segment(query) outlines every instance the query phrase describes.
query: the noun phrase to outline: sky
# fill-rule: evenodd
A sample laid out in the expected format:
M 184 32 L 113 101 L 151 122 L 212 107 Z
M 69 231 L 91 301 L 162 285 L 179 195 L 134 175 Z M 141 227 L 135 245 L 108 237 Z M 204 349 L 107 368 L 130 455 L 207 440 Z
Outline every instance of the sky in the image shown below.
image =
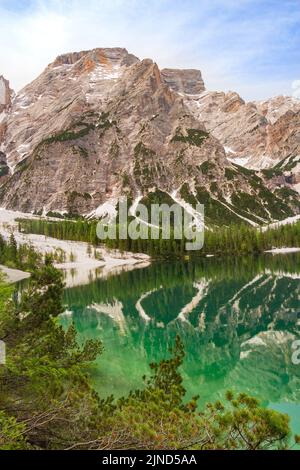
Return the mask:
M 140 58 L 151 58 L 161 67 L 196 68 L 201 70 L 207 89 L 223 91 L 236 90 L 245 100 L 262 100 L 279 94 L 292 95 L 300 98 L 300 0 L 28 0 L 0 0 L 0 73 L 10 80 L 11 86 L 17 91 L 36 77 L 57 55 L 67 52 L 91 49 L 98 47 L 125 47 Z

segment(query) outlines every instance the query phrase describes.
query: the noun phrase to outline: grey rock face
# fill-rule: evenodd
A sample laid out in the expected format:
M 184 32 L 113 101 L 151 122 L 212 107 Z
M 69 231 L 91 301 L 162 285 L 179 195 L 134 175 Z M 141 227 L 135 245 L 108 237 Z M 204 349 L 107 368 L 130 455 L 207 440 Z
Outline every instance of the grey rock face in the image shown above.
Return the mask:
M 60 211 L 84 214 L 91 213 L 107 201 L 115 201 L 120 195 L 127 195 L 133 200 L 140 195 L 148 196 L 151 192 L 159 190 L 193 204 L 197 201 L 206 203 L 210 209 L 209 223 L 219 225 L 231 219 L 261 223 L 292 215 L 299 210 L 294 193 L 281 204 L 283 196 L 276 191 L 273 181 L 266 181 L 263 176 L 244 172 L 227 158 L 222 143 L 232 142 L 245 148 L 252 143 L 252 134 L 265 128 L 269 124 L 266 116 L 258 112 L 255 104 L 247 104 L 235 93 L 213 95 L 202 91 L 204 86 L 200 72 L 195 70 L 181 71 L 165 69 L 162 73 L 151 59 L 140 60 L 122 48 L 98 49 L 59 56 L 38 78 L 24 88 L 13 100 L 4 118 L 4 127 L 0 144 L 12 172 L 4 181 L 0 180 L 0 204 L 4 207 L 26 211 Z M 241 131 L 231 132 L 234 122 L 236 127 L 247 128 L 247 139 L 241 143 Z M 253 199 L 257 200 L 258 210 L 253 214 Z M 274 191 L 274 204 L 269 203 Z M 277 201 L 281 210 L 274 210 Z M 286 184 L 283 177 L 279 184 Z M 215 116 L 215 124 L 210 116 Z
M 9 173 L 9 169 L 7 165 L 6 156 L 3 152 L 0 151 L 0 184 L 8 177 Z
M 1 74 L 0 79 L 0 113 L 1 113 L 10 106 L 11 102 L 12 94 L 13 93 L 9 86 L 9 83 Z
M 180 93 L 195 95 L 199 94 L 205 91 L 205 87 L 203 79 L 200 71 L 195 69 L 174 69 L 166 68 L 161 71 L 162 76 L 164 80 L 169 86 L 173 90 Z
M 139 60 L 135 55 L 129 54 L 127 50 L 123 48 L 96 48 L 96 49 L 85 51 L 68 53 L 58 56 L 54 62 L 49 66 L 53 68 L 64 65 L 73 65 L 83 59 L 86 59 L 79 64 L 79 68 L 83 66 L 88 67 L 89 61 L 104 65 L 119 66 L 126 65 L 128 66 L 133 64 L 139 62 Z
M 224 146 L 227 156 L 233 161 L 248 168 L 259 169 L 265 169 L 279 165 L 284 171 L 284 175 L 293 183 L 292 188 L 299 192 L 300 170 L 299 158 L 300 154 L 300 100 L 291 97 L 279 96 L 263 102 L 255 102 L 245 103 L 237 93 L 231 92 L 227 93 L 207 92 L 197 97 L 186 95 L 185 100 L 187 105 L 196 118 L 201 119 L 206 127 Z M 294 164 L 285 165 L 283 161 L 293 158 Z
M 228 157 L 235 159 L 245 159 L 245 166 L 258 169 L 271 167 L 289 155 L 300 155 L 300 101 L 290 97 L 276 97 L 264 102 L 252 102 L 246 103 L 237 93 L 231 92 L 226 93 L 220 92 L 206 92 L 197 97 L 186 96 L 186 104 L 195 116 L 202 119 L 206 127 L 227 149 Z
M 97 49 L 76 53 L 66 54 L 57 58 L 38 78 L 21 90 L 14 100 L 7 121 L 7 129 L 4 144 L 9 164 L 13 167 L 21 160 L 29 155 L 40 141 L 66 128 L 72 123 L 74 118 L 94 105 L 100 109 L 107 100 L 110 90 L 123 73 L 128 64 L 135 63 L 139 60 L 124 49 L 114 48 L 116 49 Z
M 10 109 L 13 96 L 13 92 L 10 88 L 9 83 L 3 76 L 0 76 L 0 184 L 4 181 L 4 177 L 6 177 L 9 173 L 9 168 L 8 168 L 5 154 L 1 151 L 3 146 L 2 141 L 7 130 L 6 120 Z
M 22 90 L 13 102 L 12 111 L 7 120 L 7 129 L 4 143 L 9 164 L 14 168 L 14 173 L 1 192 L 2 203 L 7 207 L 20 208 L 25 211 L 56 210 L 76 211 L 85 213 L 95 209 L 108 199 L 116 197 L 127 192 L 133 197 L 156 186 L 171 192 L 189 179 L 192 167 L 208 159 L 217 159 L 222 167 L 227 164 L 223 148 L 216 139 L 205 134 L 205 128 L 188 110 L 180 96 L 171 90 L 164 80 L 156 64 L 150 58 L 140 61 L 124 49 L 96 49 L 92 51 L 64 55 L 55 60 L 37 79 Z M 187 134 L 189 128 L 203 136 L 203 145 L 184 145 L 180 139 L 174 139 L 175 135 Z

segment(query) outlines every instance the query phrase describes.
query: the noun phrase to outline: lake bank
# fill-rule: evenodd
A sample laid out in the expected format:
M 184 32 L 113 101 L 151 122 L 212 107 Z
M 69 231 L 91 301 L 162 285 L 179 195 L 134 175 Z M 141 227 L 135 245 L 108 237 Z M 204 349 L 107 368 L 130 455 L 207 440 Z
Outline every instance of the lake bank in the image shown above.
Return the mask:
M 28 279 L 31 275 L 30 273 L 16 269 L 8 268 L 7 266 L 1 265 L 0 266 L 0 272 L 2 272 L 5 276 L 8 283 L 14 283 L 19 282 L 25 279 Z
M 4 209 L 0 209 L 0 233 L 8 240 L 12 232 L 18 245 L 25 244 L 31 244 L 37 252 L 44 254 L 56 254 L 64 260 L 54 262 L 54 266 L 63 271 L 65 275 L 65 281 L 68 286 L 77 285 L 74 283 L 85 284 L 90 282 L 90 278 L 97 269 L 103 272 L 103 277 L 123 269 L 132 269 L 140 265 L 144 267 L 150 263 L 150 256 L 142 253 L 138 253 L 122 252 L 118 250 L 112 250 L 102 247 L 98 247 L 95 253 L 91 248 L 89 243 L 65 240 L 61 240 L 43 235 L 29 234 L 25 234 L 18 231 L 18 224 L 16 219 L 21 218 L 36 218 L 36 216 L 8 210 Z M 77 276 L 73 276 L 76 271 Z M 58 220 L 50 218 L 49 220 Z
M 273 254 L 293 253 L 300 251 L 299 224 L 298 216 L 283 221 L 278 228 L 270 227 L 270 232 L 263 229 L 259 232 L 255 229 L 243 226 L 239 227 L 235 226 L 222 228 L 213 233 L 209 231 L 205 234 L 204 245 L 201 250 L 191 251 L 182 250 L 183 243 L 178 243 L 174 240 L 138 240 L 138 244 L 132 244 L 136 240 L 109 240 L 108 244 L 99 241 L 96 235 L 97 221 L 67 221 L 49 217 L 40 218 L 34 215 L 0 209 L 0 228 L 6 238 L 13 234 L 18 244 L 31 244 L 39 253 L 51 255 L 55 267 L 63 270 L 67 286 L 89 283 L 93 279 L 116 274 L 123 270 L 130 270 L 147 266 L 153 261 L 182 259 L 191 260 L 198 257 L 203 258 L 252 255 L 257 256 L 265 252 Z

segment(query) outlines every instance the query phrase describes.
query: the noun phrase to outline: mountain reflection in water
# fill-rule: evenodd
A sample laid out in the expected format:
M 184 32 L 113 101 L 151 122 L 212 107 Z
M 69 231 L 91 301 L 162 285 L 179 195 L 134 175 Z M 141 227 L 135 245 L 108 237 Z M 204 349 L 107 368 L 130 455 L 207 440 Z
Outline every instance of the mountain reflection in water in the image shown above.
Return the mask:
M 119 396 L 127 393 L 130 389 L 142 386 L 142 376 L 149 371 L 149 363 L 165 357 L 176 335 L 181 335 L 187 353 L 182 369 L 187 396 L 200 395 L 200 405 L 222 397 L 227 389 L 244 391 L 260 398 L 265 406 L 272 405 L 280 409 L 291 405 L 299 419 L 300 389 L 300 365 L 292 365 L 292 341 L 299 339 L 300 301 L 300 254 L 271 256 L 202 259 L 185 262 L 156 262 L 146 268 L 123 273 L 82 286 L 66 289 L 65 294 L 66 313 L 62 315 L 62 323 L 66 326 L 73 320 L 81 340 L 99 338 L 104 343 L 105 351 L 97 360 L 92 371 L 94 385 L 102 396 L 112 394 Z M 294 429 L 300 432 L 300 423 L 293 422 Z

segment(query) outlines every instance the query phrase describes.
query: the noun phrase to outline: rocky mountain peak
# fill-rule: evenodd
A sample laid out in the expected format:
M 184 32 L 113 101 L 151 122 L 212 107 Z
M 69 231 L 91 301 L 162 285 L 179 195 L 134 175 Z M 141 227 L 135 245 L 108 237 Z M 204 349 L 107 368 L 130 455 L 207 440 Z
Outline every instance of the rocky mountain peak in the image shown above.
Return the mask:
M 209 91 L 199 96 L 193 96 L 185 95 L 185 102 L 196 118 L 201 119 L 207 128 L 224 146 L 229 157 L 239 164 L 255 169 L 265 169 L 273 166 L 289 156 L 298 156 L 300 152 L 300 100 L 291 97 L 283 96 L 275 97 L 262 102 L 246 102 L 235 92 L 213 92 Z
M 269 99 L 265 101 L 255 102 L 256 107 L 261 114 L 264 115 L 270 124 L 273 124 L 279 119 L 287 113 L 295 113 L 299 112 L 300 108 L 300 99 L 289 96 L 280 95 Z
M 64 66 L 75 66 L 75 69 L 82 72 L 87 71 L 87 72 L 91 71 L 98 66 L 103 66 L 109 68 L 127 66 L 129 66 L 140 61 L 134 54 L 129 54 L 125 48 L 96 48 L 92 50 L 68 53 L 58 56 L 54 62 L 48 67 L 53 68 Z
M 245 105 L 245 101 L 242 99 L 238 93 L 231 91 L 230 91 L 224 95 L 224 103 L 222 107 L 222 111 L 226 113 L 236 112 L 241 106 Z
M 193 95 L 199 94 L 205 91 L 205 87 L 201 72 L 200 70 L 192 69 L 178 69 L 165 68 L 161 72 L 163 78 L 170 88 L 178 93 Z
M 1 74 L 0 79 L 0 113 L 1 113 L 7 108 L 10 106 L 13 92 L 10 88 L 9 83 L 8 79 L 7 81 Z
M 4 113 L 0 161 L 0 204 L 8 208 L 47 213 L 58 211 L 69 214 L 95 214 L 102 205 L 125 194 L 133 201 L 141 196 L 146 200 L 156 198 L 178 201 L 192 205 L 198 201 L 206 204 L 208 224 L 219 225 L 230 220 L 260 224 L 294 215 L 300 208 L 297 195 L 289 186 L 299 180 L 286 180 L 283 171 L 276 171 L 276 181 L 243 170 L 233 163 L 239 163 L 238 157 L 269 155 L 283 155 L 282 144 L 287 143 L 286 153 L 291 147 L 297 149 L 297 133 L 292 131 L 299 128 L 299 113 L 292 111 L 281 116 L 274 128 L 267 119 L 273 106 L 261 111 L 256 103 L 245 103 L 237 93 L 207 92 L 199 70 L 160 69 L 152 59 L 140 60 L 123 48 L 99 48 L 61 55 L 15 97 L 10 106 L 8 82 L 1 78 L 1 105 L 9 108 Z M 289 185 L 286 191 L 277 189 L 277 185 Z M 296 162 L 287 161 L 288 168 Z
M 7 123 L 6 125 L 7 116 L 11 107 L 13 95 L 14 94 L 9 85 L 9 81 L 7 80 L 1 75 L 0 78 L 0 181 L 3 181 L 3 177 L 7 176 L 9 172 L 9 169 L 7 165 L 6 156 L 2 151 L 2 142 L 7 129 Z

